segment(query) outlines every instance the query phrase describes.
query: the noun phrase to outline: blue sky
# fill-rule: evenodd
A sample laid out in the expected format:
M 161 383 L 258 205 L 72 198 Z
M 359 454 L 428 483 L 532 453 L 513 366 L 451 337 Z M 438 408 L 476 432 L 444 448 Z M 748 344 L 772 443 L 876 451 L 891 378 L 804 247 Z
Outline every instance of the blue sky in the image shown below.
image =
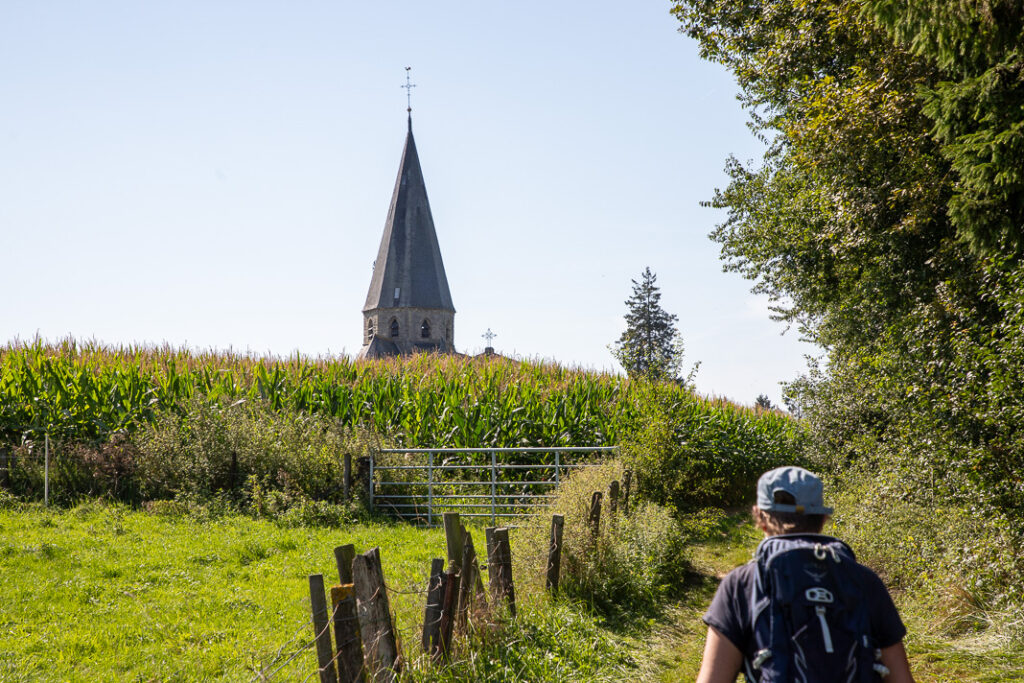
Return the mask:
M 705 237 L 722 215 L 698 204 L 726 181 L 722 169 L 729 153 L 745 160 L 760 156 L 761 146 L 746 129 L 733 80 L 722 68 L 699 60 L 695 43 L 682 35 L 663 0 L 487 3 L 189 1 L 156 3 L 8 0 L 0 6 L 0 233 L 5 258 L 0 273 L 0 340 L 75 337 L 113 344 L 148 343 L 280 354 L 355 354 L 361 341 L 361 310 L 390 200 L 405 133 L 405 66 L 412 66 L 414 130 L 455 307 L 457 348 L 467 352 L 481 351 L 488 326 L 498 352 L 598 369 L 617 369 L 607 347 L 619 336 L 631 281 L 648 265 L 657 274 L 665 309 L 678 315 L 690 365 L 699 359 L 698 390 L 750 403 L 762 392 L 779 401 L 779 382 L 797 376 L 812 348 L 768 318 L 767 301 L 749 293 L 750 283 L 721 270 L 717 247 Z

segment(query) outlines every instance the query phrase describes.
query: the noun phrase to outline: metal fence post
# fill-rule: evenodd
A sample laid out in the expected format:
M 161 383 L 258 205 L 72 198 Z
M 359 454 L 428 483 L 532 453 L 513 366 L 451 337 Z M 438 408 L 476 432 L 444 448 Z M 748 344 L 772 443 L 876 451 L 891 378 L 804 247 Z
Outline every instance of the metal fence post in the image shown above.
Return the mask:
M 492 526 L 496 526 L 496 452 L 491 450 L 491 504 Z
M 559 485 L 560 457 L 560 451 L 555 451 L 555 483 L 556 491 Z
M 45 446 L 44 450 L 45 452 L 44 475 L 44 505 L 48 507 L 49 499 L 49 475 L 50 453 L 49 444 L 50 444 L 48 432 L 45 436 Z
M 433 507 L 433 490 L 434 472 L 433 468 L 434 464 L 434 454 L 432 451 L 428 453 L 428 527 L 432 527 Z
M 369 456 L 369 508 L 371 512 L 374 511 L 375 505 L 374 498 L 375 500 L 374 470 L 374 454 L 371 452 Z

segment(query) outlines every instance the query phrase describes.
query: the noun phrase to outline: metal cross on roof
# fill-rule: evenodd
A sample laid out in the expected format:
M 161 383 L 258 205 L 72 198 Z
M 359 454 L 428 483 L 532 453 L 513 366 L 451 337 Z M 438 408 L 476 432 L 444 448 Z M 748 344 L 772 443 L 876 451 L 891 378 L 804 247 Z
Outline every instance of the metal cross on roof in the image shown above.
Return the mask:
M 488 328 L 484 334 L 480 335 L 487 340 L 488 347 L 492 346 L 492 341 L 497 335 Z
M 407 112 L 411 112 L 411 89 L 417 86 L 416 84 L 412 84 L 410 80 L 410 75 L 411 67 L 405 67 L 406 73 L 406 84 L 399 87 L 407 89 Z

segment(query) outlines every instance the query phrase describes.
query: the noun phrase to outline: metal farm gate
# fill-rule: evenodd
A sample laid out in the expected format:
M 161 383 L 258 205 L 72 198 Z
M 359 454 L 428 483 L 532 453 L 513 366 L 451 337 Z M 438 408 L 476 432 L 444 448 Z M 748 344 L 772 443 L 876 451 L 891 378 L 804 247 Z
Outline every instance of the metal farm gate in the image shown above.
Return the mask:
M 616 451 L 618 447 L 555 447 L 551 448 L 447 448 L 425 449 L 381 449 L 371 454 L 369 461 L 369 500 L 371 509 L 390 513 L 396 517 L 431 526 L 439 525 L 443 512 L 459 512 L 461 517 L 488 518 L 494 526 L 499 518 L 518 518 L 540 513 L 549 503 L 564 476 L 574 470 L 599 465 L 602 456 Z

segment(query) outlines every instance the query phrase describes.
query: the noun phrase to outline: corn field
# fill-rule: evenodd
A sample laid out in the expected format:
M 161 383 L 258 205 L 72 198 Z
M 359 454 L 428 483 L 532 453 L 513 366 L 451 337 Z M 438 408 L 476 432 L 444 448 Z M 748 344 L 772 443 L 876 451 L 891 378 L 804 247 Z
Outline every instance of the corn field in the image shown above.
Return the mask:
M 237 354 L 148 347 L 110 347 L 67 340 L 56 344 L 14 343 L 0 348 L 0 451 L 26 445 L 37 450 L 44 434 L 67 448 L 80 443 L 96 449 L 114 439 L 140 444 L 149 460 L 133 454 L 136 497 L 179 489 L 140 475 L 157 454 L 182 474 L 190 466 L 181 459 L 213 463 L 167 481 L 223 481 L 226 488 L 237 490 L 251 473 L 272 478 L 259 460 L 272 461 L 271 450 L 291 465 L 278 467 L 309 491 L 318 489 L 313 474 L 299 475 L 311 460 L 335 458 L 332 445 L 319 445 L 323 454 L 299 456 L 302 449 L 331 441 L 324 431 L 371 434 L 385 445 L 412 447 L 618 446 L 652 421 L 652 406 L 659 406 L 660 415 L 673 415 L 675 444 L 701 444 L 701 452 L 725 463 L 790 452 L 800 426 L 785 415 L 742 407 L 725 400 L 704 398 L 681 386 L 632 381 L 624 377 L 533 362 L 426 355 L 379 361 L 354 361 L 347 358 L 268 358 Z M 86 456 L 91 468 L 88 481 L 111 478 L 106 455 Z M 259 427 L 246 427 L 229 416 L 241 410 Z M 87 492 L 104 487 L 76 483 L 68 487 Z M 294 435 L 285 447 L 284 430 Z
M 49 433 L 51 437 L 100 441 L 114 432 L 128 432 L 165 410 L 173 410 L 194 397 L 219 403 L 253 402 L 275 411 L 291 411 L 331 417 L 341 425 L 366 428 L 389 436 L 403 445 L 464 446 L 606 444 L 614 441 L 626 383 L 620 378 L 568 370 L 547 365 L 426 356 L 386 361 L 356 362 L 346 359 L 268 359 L 217 353 L 197 353 L 173 349 L 109 348 L 65 342 L 58 346 L 8 346 L 0 351 L 0 429 L 6 442 Z

